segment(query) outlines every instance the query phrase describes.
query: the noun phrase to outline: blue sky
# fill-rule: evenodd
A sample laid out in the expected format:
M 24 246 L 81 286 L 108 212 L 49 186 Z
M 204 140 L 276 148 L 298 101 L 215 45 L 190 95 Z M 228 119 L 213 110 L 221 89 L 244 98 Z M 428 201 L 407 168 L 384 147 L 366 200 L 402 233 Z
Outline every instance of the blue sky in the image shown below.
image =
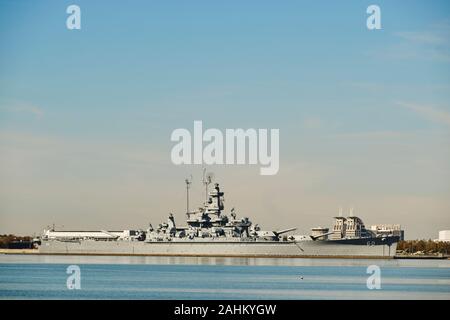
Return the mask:
M 328 224 L 338 205 L 355 205 L 357 213 L 370 222 L 404 222 L 413 237 L 435 237 L 439 229 L 450 228 L 450 164 L 449 148 L 450 106 L 450 5 L 447 1 L 282 1 L 146 1 L 131 1 L 126 4 L 108 1 L 4 1 L 0 2 L 0 113 L 1 181 L 0 232 L 37 232 L 45 221 L 82 227 L 119 226 L 124 222 L 120 208 L 138 223 L 147 223 L 147 216 L 160 220 L 168 209 L 164 196 L 190 171 L 199 173 L 199 168 L 174 167 L 170 162 L 170 133 L 177 128 L 192 128 L 193 120 L 203 120 L 205 127 L 228 128 L 280 128 L 281 164 L 279 176 L 265 179 L 257 176 L 258 169 L 250 167 L 215 168 L 235 193 L 236 204 L 251 209 L 231 177 L 259 184 L 252 196 L 258 198 L 258 214 L 267 226 L 275 223 L 268 208 L 284 211 L 286 224 L 305 224 L 305 229 L 318 223 Z M 82 14 L 82 29 L 71 31 L 65 28 L 66 9 L 69 4 L 79 4 Z M 381 7 L 382 30 L 369 31 L 366 27 L 366 7 L 374 2 Z M 300 184 L 303 203 L 295 212 L 285 206 L 291 190 Z M 80 215 L 97 216 L 88 225 L 70 217 Z M 143 198 L 152 195 L 138 188 L 162 192 L 155 199 Z M 264 192 L 277 194 L 270 200 L 260 201 Z M 423 211 L 429 211 L 429 223 L 422 220 Z M 182 188 L 178 200 L 182 209 Z M 53 197 L 56 191 L 61 193 L 59 200 Z M 18 218 L 31 221 L 25 226 Z M 115 222 L 105 221 L 112 214 Z

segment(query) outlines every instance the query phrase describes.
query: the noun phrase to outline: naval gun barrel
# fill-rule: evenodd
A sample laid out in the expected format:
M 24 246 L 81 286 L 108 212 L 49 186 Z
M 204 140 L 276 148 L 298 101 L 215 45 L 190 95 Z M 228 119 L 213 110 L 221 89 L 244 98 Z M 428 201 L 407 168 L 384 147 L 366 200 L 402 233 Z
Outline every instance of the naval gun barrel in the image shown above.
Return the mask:
M 310 238 L 315 241 L 320 238 L 333 234 L 335 232 L 327 232 L 329 233 L 320 234 L 322 235 L 314 236 L 310 235 Z
M 279 231 L 273 231 L 273 233 L 277 236 L 282 235 L 280 234 L 286 233 L 288 232 L 297 230 L 296 226 L 295 228 L 284 229 Z
M 101 232 L 115 239 L 119 238 L 119 236 L 115 234 L 109 232 L 105 230 L 100 230 Z

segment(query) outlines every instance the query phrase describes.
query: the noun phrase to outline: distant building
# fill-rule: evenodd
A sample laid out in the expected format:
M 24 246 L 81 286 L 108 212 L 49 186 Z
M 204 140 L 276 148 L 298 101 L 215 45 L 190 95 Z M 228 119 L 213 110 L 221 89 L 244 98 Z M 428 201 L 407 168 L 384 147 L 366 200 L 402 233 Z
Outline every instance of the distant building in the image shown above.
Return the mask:
M 446 242 L 450 242 L 450 230 L 441 230 L 443 231 L 439 231 L 439 237 L 438 241 Z
M 389 235 L 398 236 L 400 237 L 400 240 L 404 240 L 404 230 L 401 229 L 401 225 L 397 224 L 379 224 L 375 225 L 371 225 L 370 230 L 377 236 Z

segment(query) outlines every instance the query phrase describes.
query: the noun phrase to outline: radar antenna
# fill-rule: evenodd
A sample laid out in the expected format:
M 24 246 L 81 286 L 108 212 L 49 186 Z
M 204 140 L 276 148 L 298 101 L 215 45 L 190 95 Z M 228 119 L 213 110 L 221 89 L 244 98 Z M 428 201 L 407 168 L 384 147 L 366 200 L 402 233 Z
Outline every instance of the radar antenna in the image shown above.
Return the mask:
M 206 173 L 206 168 L 203 168 L 203 181 L 202 181 L 205 187 L 205 204 L 209 203 L 208 202 L 208 187 L 211 182 L 212 182 L 214 178 L 214 174 L 211 172 Z

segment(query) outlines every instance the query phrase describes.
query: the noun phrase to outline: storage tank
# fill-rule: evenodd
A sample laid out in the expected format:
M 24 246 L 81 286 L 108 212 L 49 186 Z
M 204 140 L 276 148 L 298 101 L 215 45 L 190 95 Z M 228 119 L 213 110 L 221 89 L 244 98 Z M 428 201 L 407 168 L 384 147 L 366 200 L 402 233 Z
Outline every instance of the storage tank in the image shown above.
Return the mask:
M 443 231 L 439 231 L 439 241 L 448 242 L 450 242 L 450 230 L 441 230 Z

